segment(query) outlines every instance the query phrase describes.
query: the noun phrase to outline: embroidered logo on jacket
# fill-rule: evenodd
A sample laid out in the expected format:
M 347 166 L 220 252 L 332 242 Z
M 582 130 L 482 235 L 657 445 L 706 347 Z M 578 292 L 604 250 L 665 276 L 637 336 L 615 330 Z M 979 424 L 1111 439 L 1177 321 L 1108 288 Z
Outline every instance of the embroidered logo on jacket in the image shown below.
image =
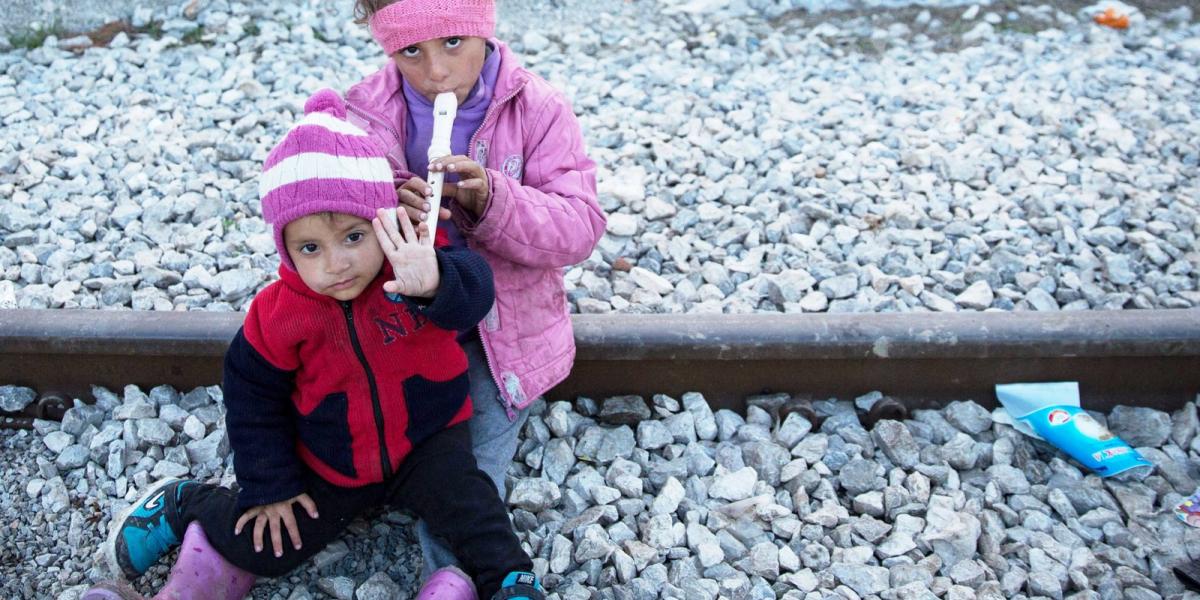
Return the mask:
M 376 316 L 372 318 L 373 321 L 384 336 L 383 344 L 387 345 L 393 342 L 400 337 L 405 337 L 410 333 L 404 325 L 398 312 L 390 313 L 386 318 Z M 412 331 L 420 330 L 428 321 L 428 318 L 412 308 L 405 306 L 406 309 L 412 321 Z
M 507 176 L 515 180 L 520 181 L 523 167 L 523 158 L 519 155 L 510 155 L 505 160 L 502 167 L 502 172 Z

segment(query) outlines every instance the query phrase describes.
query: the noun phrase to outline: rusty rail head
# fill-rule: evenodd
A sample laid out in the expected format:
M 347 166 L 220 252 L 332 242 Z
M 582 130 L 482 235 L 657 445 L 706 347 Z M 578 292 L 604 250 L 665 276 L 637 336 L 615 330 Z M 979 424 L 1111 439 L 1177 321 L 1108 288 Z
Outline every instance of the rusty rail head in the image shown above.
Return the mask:
M 747 360 L 796 359 L 942 359 L 1038 357 L 1200 356 L 1200 309 L 1183 310 L 1129 311 L 928 313 L 691 315 L 626 315 L 576 316 L 574 320 L 579 358 L 611 360 L 666 359 Z
M 550 398 L 701 391 L 718 406 L 738 408 L 746 395 L 775 391 L 847 397 L 877 389 L 919 406 L 967 397 L 993 405 L 992 384 L 1013 381 L 1077 380 L 1097 408 L 1119 403 L 1175 407 L 1200 392 L 1200 309 L 1179 310 L 1035 313 L 956 313 L 684 315 L 574 315 L 578 359 L 570 378 L 551 392 Z M 180 313 L 62 310 L 0 310 L 0 382 L 59 390 L 86 399 L 92 382 L 118 389 L 129 382 L 145 386 L 167 383 L 182 388 L 219 383 L 222 355 L 243 319 L 243 313 Z
M 0 310 L 0 355 L 35 355 L 58 354 L 83 355 L 206 357 L 223 355 L 245 314 L 228 312 L 174 312 L 83 310 Z

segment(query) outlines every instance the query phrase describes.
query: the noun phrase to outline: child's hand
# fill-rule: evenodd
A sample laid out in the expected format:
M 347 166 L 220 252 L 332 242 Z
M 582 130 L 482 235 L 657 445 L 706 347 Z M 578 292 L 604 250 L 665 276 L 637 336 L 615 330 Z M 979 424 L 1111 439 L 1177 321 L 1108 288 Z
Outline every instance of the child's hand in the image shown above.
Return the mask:
M 397 189 L 398 205 L 403 208 L 412 222 L 417 225 L 418 233 L 428 229 L 424 222 L 428 212 L 431 208 L 430 199 L 432 195 L 432 188 L 425 180 L 414 176 Z M 450 220 L 451 214 L 449 209 L 441 207 L 439 211 L 439 220 Z
M 427 232 L 419 236 L 409 219 L 392 219 L 386 211 L 379 209 L 376 217 L 372 222 L 378 241 L 393 269 L 395 280 L 384 283 L 384 291 L 412 297 L 434 297 L 440 284 L 440 276 L 432 238 Z M 399 220 L 399 230 L 395 221 Z
M 255 552 L 261 552 L 263 547 L 263 531 L 266 525 L 270 524 L 270 534 L 275 557 L 281 557 L 283 550 L 282 533 L 280 525 L 281 520 L 286 529 L 295 549 L 300 550 L 302 545 L 293 510 L 292 504 L 299 503 L 312 519 L 318 519 L 318 513 L 315 503 L 305 492 L 290 499 L 270 504 L 253 507 L 245 511 L 235 524 L 234 536 L 239 535 L 244 525 L 254 519 L 253 539 Z
M 477 217 L 481 217 L 490 197 L 490 189 L 487 174 L 483 167 L 476 162 L 465 156 L 459 155 L 441 157 L 431 162 L 428 168 L 430 172 L 443 170 L 448 173 L 456 173 L 460 176 L 458 183 L 445 182 L 443 189 L 443 195 L 453 197 L 465 209 Z

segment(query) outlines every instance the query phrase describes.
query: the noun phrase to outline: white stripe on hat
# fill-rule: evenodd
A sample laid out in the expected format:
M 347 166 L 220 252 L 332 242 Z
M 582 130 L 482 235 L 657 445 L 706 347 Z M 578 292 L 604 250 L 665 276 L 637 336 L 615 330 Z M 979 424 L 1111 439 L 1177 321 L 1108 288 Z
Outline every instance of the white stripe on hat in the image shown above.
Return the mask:
M 324 153 L 301 153 L 289 157 L 277 163 L 261 175 L 259 181 L 259 193 L 262 198 L 279 187 L 301 181 L 316 179 L 345 179 L 376 183 L 393 181 L 391 167 L 386 159 L 378 157 L 371 158 L 333 155 Z
M 304 126 L 318 126 L 338 134 L 348 135 L 360 137 L 364 137 L 368 135 L 366 132 L 346 120 L 339 119 L 325 112 L 314 112 L 308 114 L 289 130 L 289 133 L 299 127 Z

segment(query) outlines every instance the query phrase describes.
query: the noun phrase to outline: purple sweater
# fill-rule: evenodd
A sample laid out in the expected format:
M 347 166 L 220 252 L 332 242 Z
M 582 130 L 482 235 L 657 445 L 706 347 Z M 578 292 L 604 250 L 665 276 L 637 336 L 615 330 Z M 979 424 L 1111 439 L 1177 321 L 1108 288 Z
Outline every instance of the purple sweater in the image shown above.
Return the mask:
M 491 101 L 500 65 L 499 54 L 488 44 L 487 55 L 479 79 L 464 103 L 458 107 L 451 135 L 451 150 L 453 155 L 469 155 L 468 149 L 471 138 L 481 125 Z M 409 135 L 404 149 L 409 170 L 422 179 L 428 179 L 427 165 L 428 161 L 427 153 L 431 140 L 433 125 L 433 104 L 404 80 L 403 90 L 408 107 L 408 127 Z M 451 220 L 438 222 L 438 228 L 445 228 L 452 246 L 465 247 L 465 240 Z M 448 173 L 444 180 L 448 182 L 457 182 L 458 175 Z M 445 200 L 447 209 L 452 200 Z

